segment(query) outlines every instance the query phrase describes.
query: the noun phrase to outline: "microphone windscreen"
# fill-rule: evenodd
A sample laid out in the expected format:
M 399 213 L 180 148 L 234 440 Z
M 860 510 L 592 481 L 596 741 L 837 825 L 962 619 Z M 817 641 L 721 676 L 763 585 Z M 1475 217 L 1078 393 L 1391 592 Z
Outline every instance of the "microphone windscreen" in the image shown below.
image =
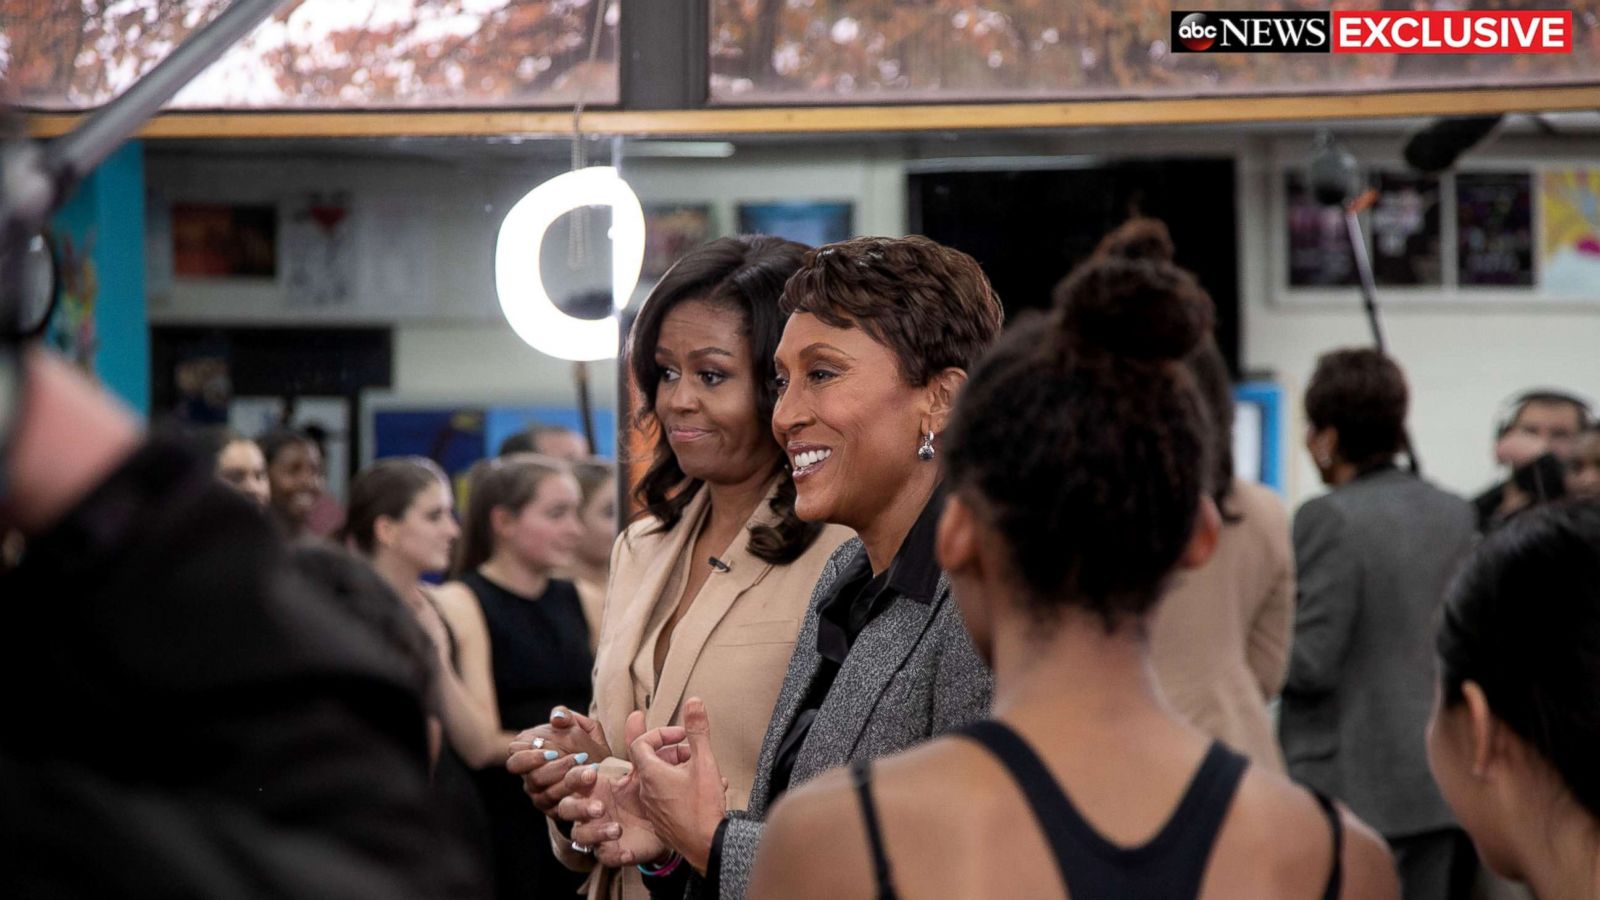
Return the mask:
M 1455 117 L 1439 119 L 1413 134 L 1404 146 L 1403 155 L 1408 165 L 1422 173 L 1436 173 L 1451 168 L 1462 155 L 1489 135 L 1502 119 L 1502 115 Z

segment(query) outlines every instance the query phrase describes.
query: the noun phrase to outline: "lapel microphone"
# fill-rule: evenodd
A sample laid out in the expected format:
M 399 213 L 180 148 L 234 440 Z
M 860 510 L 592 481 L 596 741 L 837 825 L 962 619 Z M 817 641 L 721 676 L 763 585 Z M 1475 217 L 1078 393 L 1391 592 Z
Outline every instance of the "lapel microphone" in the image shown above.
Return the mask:
M 714 556 L 708 558 L 708 563 L 715 569 L 723 573 L 727 573 L 731 571 L 731 567 L 726 563 Z

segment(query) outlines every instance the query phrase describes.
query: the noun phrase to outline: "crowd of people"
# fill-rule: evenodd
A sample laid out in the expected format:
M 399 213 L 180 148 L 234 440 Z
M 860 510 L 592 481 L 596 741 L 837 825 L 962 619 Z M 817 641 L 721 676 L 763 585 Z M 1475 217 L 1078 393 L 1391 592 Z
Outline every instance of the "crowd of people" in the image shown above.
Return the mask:
M 321 450 L 308 434 L 209 432 L 198 456 L 172 442 L 148 442 L 49 359 L 35 354 L 30 417 L 12 445 L 7 520 L 30 536 L 6 589 L 30 597 L 4 683 L 57 678 L 67 701 L 11 690 L 27 737 L 0 742 L 1 830 L 29 852 L 0 869 L 0 881 L 28 896 L 172 876 L 184 895 L 631 897 L 1469 898 L 1481 864 L 1550 898 L 1600 895 L 1600 447 L 1593 410 L 1579 394 L 1542 388 L 1511 399 L 1496 424 L 1504 481 L 1471 502 L 1435 486 L 1407 463 L 1409 390 L 1399 362 L 1371 348 L 1334 349 L 1320 358 L 1303 395 L 1306 450 L 1328 490 L 1295 510 L 1233 471 L 1230 374 L 1212 335 L 1214 306 L 1157 221 L 1131 220 L 1057 286 L 1050 309 L 1004 322 L 1000 300 L 972 257 L 924 238 L 859 238 L 813 249 L 773 237 L 721 238 L 689 252 L 654 287 L 630 333 L 626 369 L 641 405 L 629 418 L 652 442 L 621 515 L 617 472 L 572 431 L 541 426 L 510 438 L 460 484 L 424 457 L 378 459 L 354 477 L 338 529 L 324 534 Z M 164 726 L 190 741 L 94 756 L 134 723 Z M 49 866 L 92 838 L 124 869 L 94 876 Z M 46 469 L 49 441 L 73 415 L 100 437 Z M 267 752 L 243 746 L 277 724 Z M 152 610 L 115 606 L 133 590 Z

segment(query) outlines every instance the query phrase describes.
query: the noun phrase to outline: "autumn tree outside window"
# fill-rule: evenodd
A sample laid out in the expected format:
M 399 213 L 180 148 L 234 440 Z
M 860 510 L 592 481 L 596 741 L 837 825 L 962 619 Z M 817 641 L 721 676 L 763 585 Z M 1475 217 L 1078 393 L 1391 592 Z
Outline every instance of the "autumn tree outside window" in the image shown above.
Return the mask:
M 605 8 L 593 63 L 590 40 L 601 0 L 291 0 L 185 89 L 169 104 L 172 109 L 329 109 L 555 107 L 572 105 L 581 94 L 588 104 L 613 104 L 618 101 L 617 34 L 620 4 L 614 0 Z M 227 0 L 5 0 L 0 3 L 0 78 L 7 102 L 39 110 L 77 110 L 95 107 L 112 99 L 227 5 Z

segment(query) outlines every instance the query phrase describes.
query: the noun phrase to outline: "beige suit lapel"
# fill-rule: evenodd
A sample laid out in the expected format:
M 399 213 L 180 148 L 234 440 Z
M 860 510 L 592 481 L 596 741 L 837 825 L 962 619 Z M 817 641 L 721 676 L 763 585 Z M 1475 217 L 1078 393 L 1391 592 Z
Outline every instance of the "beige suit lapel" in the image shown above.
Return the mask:
M 748 552 L 749 529 L 752 525 L 772 523 L 769 503 L 771 491 L 718 559 L 728 565 L 728 571 L 714 570 L 686 615 L 674 631 L 670 650 L 647 715 L 647 727 L 654 728 L 670 724 L 683 700 L 688 681 L 711 635 L 741 597 L 764 578 L 773 566 Z M 707 559 L 688 560 L 688 565 L 709 565 Z
M 706 490 L 702 488 L 686 508 L 677 526 L 667 533 L 656 538 L 654 546 L 639 548 L 647 556 L 642 574 L 633 585 L 614 585 L 630 592 L 629 596 L 609 597 L 607 602 L 613 613 L 621 613 L 616 628 L 608 628 L 596 661 L 596 674 L 605 673 L 605 678 L 595 684 L 595 701 L 602 714 L 600 721 L 615 749 L 623 737 L 626 718 L 636 708 L 632 677 L 633 663 L 655 611 L 667 590 L 680 557 L 685 555 L 709 507 Z

